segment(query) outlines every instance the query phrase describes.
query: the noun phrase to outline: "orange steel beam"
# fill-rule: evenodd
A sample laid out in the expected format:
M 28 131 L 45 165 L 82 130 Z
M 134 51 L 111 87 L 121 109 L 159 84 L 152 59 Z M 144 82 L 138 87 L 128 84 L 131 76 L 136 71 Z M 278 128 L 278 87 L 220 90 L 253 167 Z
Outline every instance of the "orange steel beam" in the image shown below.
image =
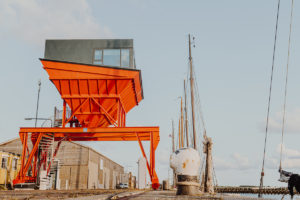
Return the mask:
M 80 104 L 75 110 L 66 122 L 63 123 L 66 124 L 69 122 L 70 122 L 71 119 L 76 115 L 78 110 L 88 101 L 88 98 L 84 100 L 83 103 Z
M 117 126 L 117 122 L 116 121 L 103 107 L 104 106 L 101 106 L 94 98 L 90 98 L 104 111 L 106 117 L 108 118 L 110 119 L 108 119 L 111 124 L 115 126 Z
M 17 177 L 14 181 L 14 184 L 23 182 L 26 180 L 33 182 L 37 176 L 35 174 L 31 175 L 26 175 L 30 164 L 32 163 L 34 155 L 35 155 L 40 141 L 43 135 L 47 133 L 53 133 L 56 141 L 62 141 L 62 139 L 68 141 L 138 141 L 143 155 L 147 161 L 147 165 L 148 171 L 152 182 L 152 186 L 155 190 L 159 187 L 159 183 L 157 175 L 155 169 L 155 151 L 160 139 L 159 134 L 159 127 L 116 127 L 94 128 L 86 128 L 79 127 L 75 128 L 20 128 L 20 138 L 23 138 L 23 153 L 26 152 L 27 144 L 25 140 L 27 141 L 28 133 L 32 133 L 32 135 L 38 135 L 38 137 L 34 139 L 35 142 L 32 150 L 25 164 L 25 156 L 22 156 L 21 169 Z M 149 163 L 143 147 L 141 141 L 150 141 L 150 165 Z
M 62 122 L 62 127 L 65 127 L 66 117 L 66 102 L 64 99 L 63 104 L 63 109 Z
M 140 147 L 143 155 L 146 161 L 146 164 L 149 174 L 151 174 L 151 172 L 148 160 L 143 147 L 141 140 L 137 132 L 136 135 L 136 136 L 138 140 L 139 144 Z M 150 177 L 152 181 L 152 176 L 150 176 Z
M 21 140 L 23 144 L 23 149 L 22 154 L 21 165 L 24 166 L 25 162 L 26 152 L 27 149 L 28 151 L 27 145 L 28 135 L 27 131 L 25 134 L 20 135 Z M 23 171 L 23 167 L 22 167 L 21 166 L 20 173 L 21 174 L 23 175 L 24 174 Z M 28 153 L 29 155 L 29 152 Z
M 28 159 L 24 167 L 23 173 L 22 176 L 24 176 L 26 172 L 27 172 L 29 167 L 31 164 L 32 159 L 36 152 L 38 148 L 40 140 L 41 140 L 43 134 L 41 132 L 38 137 L 36 142 L 35 143 L 31 152 L 29 155 Z
M 90 128 L 81 128 L 83 127 L 71 128 L 67 127 L 63 128 L 59 127 L 55 128 L 45 127 L 36 127 L 38 128 L 32 127 L 21 127 L 19 132 L 22 133 L 136 133 L 136 132 L 140 133 L 159 132 L 159 127 L 157 126 L 153 126 L 155 127 L 110 127 Z
M 74 116 L 79 115 L 104 115 L 110 124 L 116 126 L 124 126 L 124 118 L 125 116 L 122 117 L 123 121 L 117 121 L 121 119 L 114 119 L 103 106 L 101 106 L 95 98 L 110 98 L 115 99 L 118 101 L 117 106 L 120 106 L 120 111 L 122 115 L 124 112 L 124 107 L 120 98 L 119 95 L 91 95 L 91 97 L 90 97 L 87 95 L 81 95 L 83 96 L 67 97 L 64 99 L 68 98 L 83 99 L 85 100 L 80 104 L 77 107 L 73 112 L 70 118 L 66 120 L 65 111 L 65 106 L 64 104 L 64 109 L 63 116 L 64 120 L 63 122 L 64 126 L 71 121 Z M 104 112 L 87 112 L 81 113 L 83 112 L 78 112 L 89 100 L 93 100 L 93 101 L 99 108 L 99 109 L 103 111 Z M 113 104 L 108 108 L 110 109 L 115 105 Z M 117 112 L 118 114 L 116 115 L 119 115 L 119 112 Z

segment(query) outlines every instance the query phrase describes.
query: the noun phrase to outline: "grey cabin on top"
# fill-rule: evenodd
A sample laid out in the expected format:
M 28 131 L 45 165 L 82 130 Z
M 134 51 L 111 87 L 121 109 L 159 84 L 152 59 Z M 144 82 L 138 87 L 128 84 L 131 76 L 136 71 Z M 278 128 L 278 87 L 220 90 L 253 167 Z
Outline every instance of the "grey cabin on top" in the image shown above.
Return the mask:
M 128 68 L 135 69 L 134 55 L 133 44 L 133 39 L 70 39 L 66 40 L 46 40 L 45 47 L 44 58 L 51 60 L 72 62 L 86 64 L 98 65 L 114 67 Z

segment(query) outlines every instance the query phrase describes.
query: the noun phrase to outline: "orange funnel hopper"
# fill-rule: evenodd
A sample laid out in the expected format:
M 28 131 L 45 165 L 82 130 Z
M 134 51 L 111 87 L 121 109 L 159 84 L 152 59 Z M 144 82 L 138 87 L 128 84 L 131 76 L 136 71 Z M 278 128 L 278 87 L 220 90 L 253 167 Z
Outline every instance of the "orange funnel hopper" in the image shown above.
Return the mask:
M 103 127 L 114 126 L 125 127 L 125 122 L 126 114 L 143 99 L 143 94 L 140 70 L 121 68 L 115 68 L 111 67 L 90 65 L 74 63 L 57 61 L 41 59 L 44 69 L 49 73 L 49 78 L 57 88 L 62 98 L 68 105 L 74 115 L 74 119 L 78 120 L 79 124 L 83 127 Z
M 21 165 L 17 178 L 13 181 L 14 185 L 21 185 L 25 183 L 36 183 L 38 176 L 38 170 L 43 166 L 47 166 L 47 175 L 51 167 L 51 163 L 59 148 L 62 141 L 138 141 L 143 156 L 146 160 L 148 170 L 152 184 L 153 189 L 159 188 L 159 181 L 155 169 L 155 151 L 158 145 L 160 139 L 159 134 L 159 127 L 126 127 L 126 114 L 143 99 L 143 91 L 140 70 L 83 64 L 51 60 L 41 59 L 42 64 L 47 73 L 63 99 L 62 127 L 21 127 L 19 133 L 23 145 Z M 41 141 L 49 141 L 49 137 L 58 142 L 55 148 L 51 162 L 47 162 L 46 156 L 50 155 L 49 148 L 39 151 L 39 146 Z M 149 160 L 144 149 L 142 141 L 150 141 Z M 29 137 L 31 137 L 32 144 L 32 148 L 29 152 L 27 142 Z M 67 104 L 71 112 L 67 113 Z M 40 156 L 44 157 L 46 159 L 40 159 Z M 70 127 L 65 126 L 70 123 Z

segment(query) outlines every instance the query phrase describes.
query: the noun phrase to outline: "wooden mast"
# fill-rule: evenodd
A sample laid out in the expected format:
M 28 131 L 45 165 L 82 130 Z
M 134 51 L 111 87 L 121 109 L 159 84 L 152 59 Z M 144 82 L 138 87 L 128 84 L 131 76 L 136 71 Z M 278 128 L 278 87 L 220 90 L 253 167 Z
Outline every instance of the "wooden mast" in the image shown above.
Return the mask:
M 175 146 L 174 133 L 174 122 L 172 119 L 172 153 L 175 152 Z
M 181 143 L 182 145 L 181 136 L 181 125 L 180 127 L 181 124 L 180 119 L 179 117 L 178 128 L 178 139 L 179 145 L 178 146 L 179 150 L 182 146 Z
M 176 152 L 175 151 L 175 139 L 174 126 L 174 122 L 172 119 L 172 153 Z M 176 184 L 176 174 L 174 168 L 173 170 L 173 188 L 175 188 Z
M 197 151 L 196 136 L 195 119 L 194 102 L 194 85 L 193 68 L 191 52 L 191 46 L 190 33 L 189 35 L 189 56 L 190 72 L 190 83 L 191 95 L 191 99 L 192 115 L 192 120 L 193 136 L 193 145 L 194 149 L 196 149 Z
M 184 111 L 185 113 L 185 125 L 186 141 L 186 146 L 189 147 L 189 143 L 188 130 L 188 125 L 187 110 L 187 99 L 186 92 L 186 88 L 185 79 L 184 82 L 184 91 L 185 101 L 184 99 L 185 103 Z
M 180 124 L 181 130 L 180 128 L 181 135 L 182 147 L 184 147 L 184 133 L 183 118 L 183 105 L 182 96 L 181 98 L 181 111 Z

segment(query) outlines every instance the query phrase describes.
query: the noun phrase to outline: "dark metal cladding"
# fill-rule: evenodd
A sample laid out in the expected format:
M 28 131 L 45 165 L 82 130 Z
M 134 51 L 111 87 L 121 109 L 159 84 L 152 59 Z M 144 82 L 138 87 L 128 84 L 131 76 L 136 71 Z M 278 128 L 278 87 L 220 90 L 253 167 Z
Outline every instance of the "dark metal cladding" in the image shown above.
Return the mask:
M 133 43 L 133 39 L 79 39 L 57 40 L 51 40 L 46 40 L 45 45 L 44 59 L 72 62 L 76 63 L 89 64 L 104 65 L 118 67 L 131 68 L 135 68 L 134 55 Z M 111 63 L 120 61 L 120 65 L 109 64 L 105 64 L 105 60 L 103 63 L 103 54 L 101 50 L 108 50 L 107 53 L 109 54 Z M 95 52 L 97 50 L 101 51 L 101 55 L 98 61 L 97 60 Z M 126 58 L 127 60 L 126 66 L 122 66 L 122 59 Z M 112 50 L 120 50 L 120 55 L 116 55 Z M 124 53 L 121 57 L 122 50 L 126 50 L 126 57 Z M 119 56 L 118 61 L 113 60 L 118 57 Z M 111 57 L 115 55 L 117 57 Z

